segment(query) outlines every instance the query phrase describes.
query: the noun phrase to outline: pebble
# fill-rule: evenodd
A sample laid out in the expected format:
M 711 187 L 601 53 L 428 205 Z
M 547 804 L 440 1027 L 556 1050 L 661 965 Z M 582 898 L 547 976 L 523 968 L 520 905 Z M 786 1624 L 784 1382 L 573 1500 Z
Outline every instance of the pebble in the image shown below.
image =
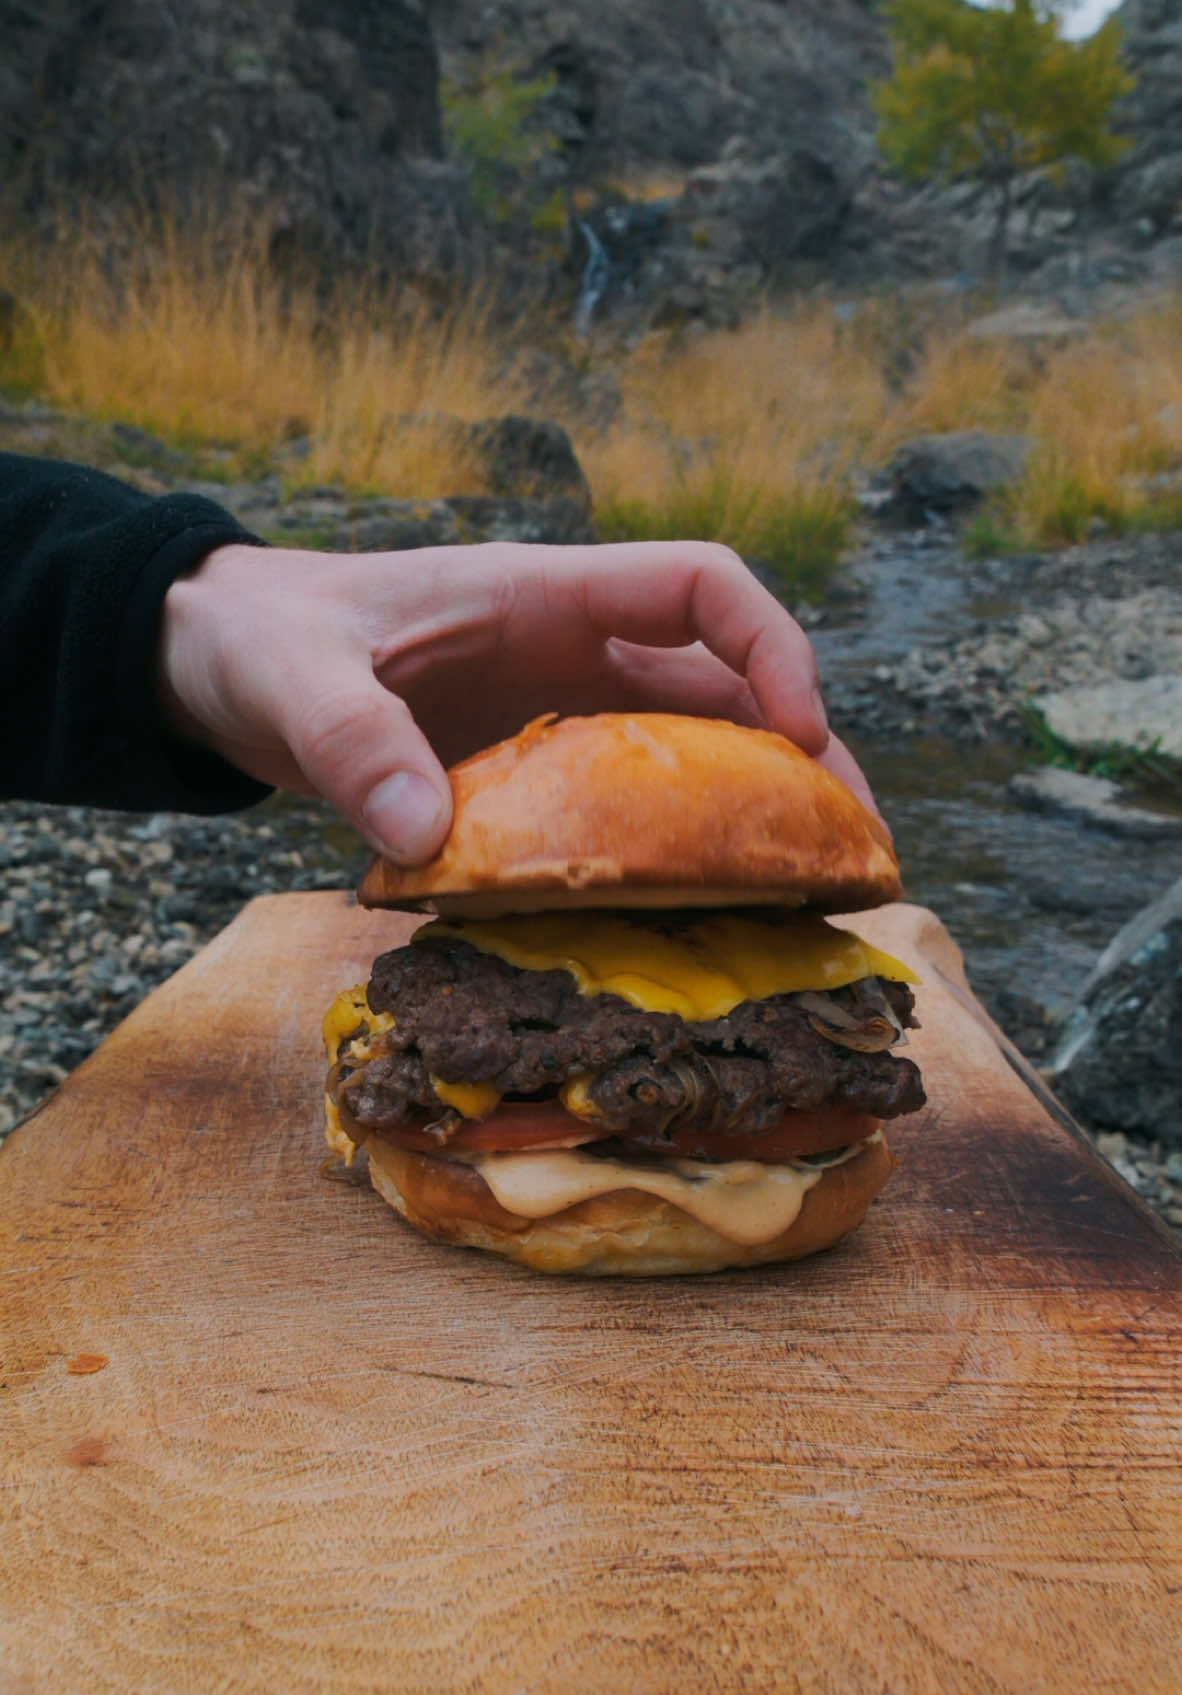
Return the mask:
M 1024 614 L 1002 618 L 983 640 L 979 635 L 941 649 L 916 648 L 894 667 L 878 666 L 874 674 L 913 707 L 940 704 L 970 712 L 976 723 L 1012 728 L 1021 726 L 1033 697 L 1049 691 L 1094 684 L 1096 678 L 1138 679 L 1157 674 L 1176 675 L 1182 668 L 1182 599 L 1174 587 L 1161 585 L 1113 598 L 1104 596 L 1092 603 L 1084 593 L 1065 592 L 1036 619 Z
M 0 909 L 0 1139 L 34 1108 L 142 999 L 219 931 L 254 894 L 353 886 L 369 855 L 324 805 L 284 797 L 242 814 L 213 819 L 163 814 L 144 816 L 16 803 L 0 806 L 0 863 L 5 869 L 6 896 Z

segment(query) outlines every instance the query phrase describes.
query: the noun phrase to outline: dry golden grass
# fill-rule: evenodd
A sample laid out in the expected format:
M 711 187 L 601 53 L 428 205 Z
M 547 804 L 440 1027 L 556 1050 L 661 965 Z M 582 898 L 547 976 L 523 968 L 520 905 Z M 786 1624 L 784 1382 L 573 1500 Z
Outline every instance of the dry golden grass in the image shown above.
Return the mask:
M 1182 304 L 1151 308 L 1122 323 L 1103 327 L 1089 338 L 1062 349 L 1046 361 L 1024 395 L 1023 425 L 1037 445 L 1027 474 L 1010 499 L 1015 530 L 1022 539 L 1057 543 L 1078 540 L 1094 518 L 1118 529 L 1171 516 L 1155 493 L 1152 479 L 1182 465 Z
M 623 404 L 610 428 L 591 430 L 575 406 L 546 401 L 546 411 L 569 428 L 592 485 L 599 524 L 606 535 L 694 534 L 724 541 L 783 570 L 798 587 L 817 581 L 839 552 L 851 519 L 853 471 L 878 465 L 909 435 L 970 427 L 1026 431 L 1037 443 L 1028 472 L 987 520 L 1026 543 L 1077 539 L 1097 517 L 1114 526 L 1182 520 L 1182 495 L 1165 501 L 1150 479 L 1182 466 L 1182 295 L 1066 345 L 1041 350 L 974 338 L 949 313 L 878 301 L 844 321 L 825 303 L 761 311 L 737 330 L 649 337 L 636 346 L 598 351 L 618 382 Z M 525 345 L 512 347 L 475 296 L 446 310 L 411 293 L 349 286 L 332 299 L 276 278 L 266 264 L 263 239 L 227 246 L 172 236 L 141 248 L 145 258 L 115 285 L 97 244 L 75 239 L 60 264 L 35 267 L 10 246 L 0 246 L 0 285 L 22 302 L 19 312 L 0 312 L 0 384 L 38 394 L 71 414 L 131 423 L 184 447 L 229 450 L 229 475 L 271 464 L 278 448 L 296 435 L 310 438 L 309 455 L 285 473 L 293 480 L 419 497 L 480 491 L 480 469 L 464 460 L 447 418 L 473 420 L 539 406 L 523 377 Z M 560 325 L 528 326 L 554 350 L 563 344 Z
M 114 289 L 95 250 L 84 247 L 64 276 L 41 275 L 31 291 L 27 264 L 9 255 L 0 283 L 33 305 L 26 322 L 38 345 L 34 386 L 55 405 L 99 419 L 119 419 L 184 446 L 213 445 L 239 449 L 254 462 L 294 436 L 309 436 L 314 446 L 299 470 L 299 479 L 423 496 L 476 491 L 479 472 L 457 456 L 455 437 L 439 427 L 440 414 L 474 420 L 511 409 L 518 396 L 482 309 L 473 299 L 446 312 L 412 294 L 367 295 L 355 287 L 327 306 L 313 290 L 283 282 L 269 271 L 257 246 L 243 245 L 225 265 L 207 259 L 197 245 L 170 238 Z M 30 351 L 13 345 L 6 364 L 30 366 Z
M 886 396 L 882 378 L 842 332 L 830 307 L 814 306 L 786 314 L 764 310 L 735 331 L 654 341 L 634 351 L 618 369 L 624 401 L 623 418 L 604 436 L 575 439 L 604 525 L 610 533 L 681 533 L 719 540 L 799 576 L 817 552 L 839 545 L 849 521 L 848 487 L 851 470 L 877 427 Z
M 1031 373 L 1029 352 L 1000 341 L 977 341 L 962 332 L 940 331 L 925 345 L 908 382 L 885 417 L 884 445 L 896 446 L 911 436 L 963 429 L 1010 430 L 1022 418 L 1022 390 Z
M 660 201 L 677 199 L 686 188 L 686 173 L 654 170 L 646 172 L 636 172 L 604 180 L 595 186 L 574 190 L 573 201 L 576 211 L 587 212 L 606 196 L 612 196 L 636 204 L 649 204 Z

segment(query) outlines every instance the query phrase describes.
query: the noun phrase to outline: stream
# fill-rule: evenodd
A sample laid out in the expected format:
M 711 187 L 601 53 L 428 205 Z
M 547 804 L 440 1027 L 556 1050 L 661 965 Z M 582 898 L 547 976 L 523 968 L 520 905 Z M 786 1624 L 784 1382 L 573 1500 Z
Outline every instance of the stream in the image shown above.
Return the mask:
M 851 606 L 838 605 L 811 631 L 834 727 L 856 752 L 895 835 L 908 896 L 938 913 L 964 951 L 970 982 L 1000 1024 L 1033 1059 L 1043 1057 L 1052 1023 L 1072 1006 L 1100 951 L 1126 919 L 1166 889 L 1178 874 L 1179 841 L 1143 840 L 1098 829 L 1067 817 L 1023 809 L 1008 787 L 1010 777 L 1035 763 L 1032 751 L 1000 738 L 967 741 L 926 728 L 903 734 L 895 724 L 878 728 L 875 669 L 929 644 L 946 645 L 981 630 L 988 620 L 1023 608 L 1017 597 L 1019 568 L 1012 561 L 966 562 L 946 535 L 909 532 L 867 539 L 851 567 L 861 592 Z

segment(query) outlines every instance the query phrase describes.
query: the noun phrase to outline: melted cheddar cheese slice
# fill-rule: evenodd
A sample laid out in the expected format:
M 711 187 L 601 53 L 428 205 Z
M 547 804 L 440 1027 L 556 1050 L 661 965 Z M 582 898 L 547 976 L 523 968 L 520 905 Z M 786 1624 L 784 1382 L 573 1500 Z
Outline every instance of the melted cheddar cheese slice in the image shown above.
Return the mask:
M 664 929 L 620 914 L 589 916 L 577 912 L 531 914 L 484 921 L 435 921 L 417 932 L 413 942 L 452 935 L 517 967 L 536 970 L 563 969 L 572 974 L 582 994 L 614 993 L 642 1010 L 675 1013 L 690 1022 L 724 1017 L 743 1001 L 783 993 L 833 990 L 870 975 L 913 984 L 919 978 L 901 961 L 815 915 L 786 914 L 783 918 L 753 917 L 737 913 L 709 914 L 689 924 Z
M 322 1031 L 330 1065 L 342 1057 L 342 1045 L 346 1043 L 345 1056 L 359 1064 L 371 1056 L 373 1039 L 393 1026 L 395 1018 L 388 1012 L 374 1014 L 369 1007 L 365 985 L 358 985 L 341 992 L 335 997 L 322 1021 Z

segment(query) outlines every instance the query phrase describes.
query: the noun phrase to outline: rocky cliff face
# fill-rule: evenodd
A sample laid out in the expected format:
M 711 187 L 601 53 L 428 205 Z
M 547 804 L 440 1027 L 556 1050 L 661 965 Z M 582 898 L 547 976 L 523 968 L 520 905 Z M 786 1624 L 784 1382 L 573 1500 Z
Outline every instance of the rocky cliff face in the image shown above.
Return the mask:
M 1182 0 L 1125 0 L 1119 12 L 1125 60 L 1136 78 L 1135 88 L 1122 105 L 1119 122 L 1132 143 L 1129 154 L 1102 187 L 1104 208 L 1115 222 L 1143 241 L 1163 238 L 1176 241 L 1182 258 Z
M 175 0 L 52 0 L 35 8 L 0 0 L 0 178 L 17 196 L 25 218 L 45 221 L 66 208 L 122 213 L 132 206 L 215 211 L 233 200 L 267 215 L 277 247 L 336 260 L 377 254 L 412 272 L 453 270 L 472 238 L 461 177 L 444 159 L 435 45 L 421 0 Z
M 885 34 L 872 6 L 853 0 L 565 0 L 435 0 L 431 13 L 445 71 L 460 82 L 477 66 L 515 61 L 526 75 L 553 77 L 546 117 L 561 138 L 565 188 L 583 199 L 571 263 L 584 267 L 589 306 L 641 316 L 728 317 L 748 294 L 774 280 L 801 281 L 817 268 L 850 272 L 881 226 L 869 82 L 889 69 Z
M 870 6 L 858 0 L 598 0 L 434 0 L 430 13 L 444 62 L 456 69 L 483 57 L 503 56 L 508 49 L 534 71 L 553 70 L 571 121 L 568 136 L 583 177 L 661 167 L 688 169 L 717 161 L 737 142 L 765 156 L 795 149 L 814 150 L 844 172 L 866 168 L 872 158 L 874 121 L 866 95 L 867 79 L 885 73 L 888 62 L 883 30 Z
M 638 325 L 681 318 L 727 319 L 769 283 L 835 282 L 840 286 L 974 270 L 979 210 L 967 189 L 913 191 L 887 177 L 877 158 L 868 85 L 890 66 L 886 35 L 873 0 L 240 0 L 0 0 L 0 179 L 25 225 L 51 225 L 86 209 L 117 230 L 133 206 L 219 213 L 232 200 L 265 216 L 275 250 L 330 263 L 363 262 L 440 281 L 480 264 L 575 295 L 584 319 L 613 313 Z M 1078 275 L 1085 233 L 1093 251 L 1114 240 L 1114 275 L 1182 258 L 1182 0 L 1124 0 L 1127 58 L 1139 81 L 1120 119 L 1134 142 L 1128 158 L 1107 179 L 1027 184 L 1015 232 L 1014 272 L 1053 287 Z M 539 240 L 528 217 L 482 216 L 473 203 L 470 159 L 448 143 L 440 80 L 446 89 L 473 87 L 484 77 L 549 84 L 530 122 L 541 132 L 553 220 Z M 567 251 L 555 275 L 556 233 L 568 211 Z

